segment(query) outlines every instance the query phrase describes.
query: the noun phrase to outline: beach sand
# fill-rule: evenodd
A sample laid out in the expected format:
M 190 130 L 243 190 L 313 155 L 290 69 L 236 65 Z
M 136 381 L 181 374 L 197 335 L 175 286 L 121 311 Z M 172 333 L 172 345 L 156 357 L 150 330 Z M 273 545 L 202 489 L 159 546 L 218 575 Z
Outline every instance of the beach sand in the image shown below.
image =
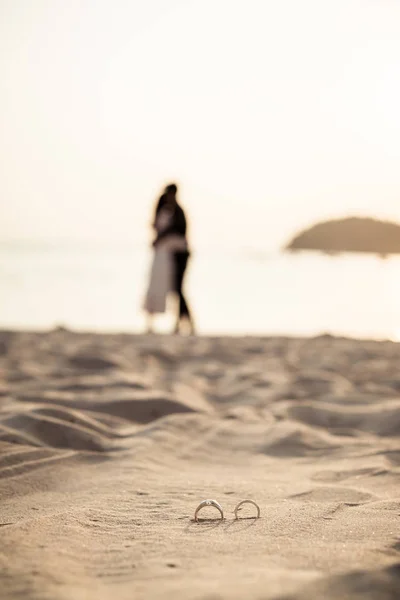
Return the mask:
M 395 600 L 400 596 L 400 344 L 320 336 L 312 339 L 266 338 L 191 338 L 73 333 L 62 329 L 44 333 L 1 332 L 0 337 L 0 598 L 4 599 L 76 600 L 185 598 L 191 600 L 243 599 L 328 600 L 364 599 Z M 195 507 L 206 498 L 214 498 L 224 507 L 225 519 L 221 522 L 215 509 L 203 509 L 200 523 L 193 522 Z M 261 509 L 261 519 L 254 519 L 255 507 L 244 506 L 237 521 L 233 514 L 236 503 L 245 498 L 255 499 Z

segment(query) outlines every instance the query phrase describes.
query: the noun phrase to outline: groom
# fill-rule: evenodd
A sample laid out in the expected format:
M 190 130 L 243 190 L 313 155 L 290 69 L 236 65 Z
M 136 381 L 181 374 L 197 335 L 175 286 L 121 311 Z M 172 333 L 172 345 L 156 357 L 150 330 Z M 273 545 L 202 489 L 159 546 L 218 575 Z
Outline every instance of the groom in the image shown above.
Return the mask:
M 194 333 L 194 328 L 192 316 L 183 292 L 183 285 L 184 277 L 190 253 L 188 249 L 173 253 L 174 269 L 174 292 L 178 295 L 179 303 L 178 314 L 175 327 L 175 333 L 179 333 L 181 324 L 186 321 L 190 328 L 191 333 Z M 176 184 L 172 183 L 167 186 L 160 202 L 169 207 L 172 214 L 171 222 L 169 226 L 159 234 L 154 244 L 156 245 L 159 240 L 170 235 L 179 235 L 186 239 L 187 224 L 185 214 L 177 199 L 177 193 L 178 189 Z

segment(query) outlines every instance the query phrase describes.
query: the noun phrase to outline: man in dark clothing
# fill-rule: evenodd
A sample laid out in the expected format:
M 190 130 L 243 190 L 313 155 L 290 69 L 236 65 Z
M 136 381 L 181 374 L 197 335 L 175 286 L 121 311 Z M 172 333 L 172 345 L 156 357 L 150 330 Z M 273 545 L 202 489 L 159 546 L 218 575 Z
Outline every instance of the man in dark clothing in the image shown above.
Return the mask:
M 167 236 L 176 235 L 182 237 L 186 244 L 186 249 L 181 251 L 177 251 L 173 253 L 174 265 L 174 290 L 178 297 L 179 304 L 178 311 L 178 315 L 174 332 L 178 333 L 182 322 L 187 321 L 190 327 L 191 332 L 193 333 L 194 327 L 192 316 L 183 292 L 183 283 L 190 253 L 188 249 L 186 240 L 187 224 L 185 214 L 176 197 L 177 192 L 177 188 L 176 184 L 170 184 L 165 188 L 165 192 L 161 197 L 157 207 L 157 211 L 162 207 L 169 207 L 172 214 L 171 223 L 163 231 L 159 233 L 154 243 L 155 246 L 159 241 Z

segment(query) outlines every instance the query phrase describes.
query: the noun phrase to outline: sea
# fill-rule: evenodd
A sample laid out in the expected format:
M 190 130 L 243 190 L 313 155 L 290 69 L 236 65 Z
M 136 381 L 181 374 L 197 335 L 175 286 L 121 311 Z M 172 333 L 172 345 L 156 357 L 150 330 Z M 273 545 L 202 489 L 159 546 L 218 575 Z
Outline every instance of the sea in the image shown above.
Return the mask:
M 187 272 L 186 290 L 195 318 L 198 333 L 206 335 L 268 335 L 311 336 L 325 334 L 363 338 L 400 340 L 400 259 L 396 257 L 382 258 L 370 255 L 348 254 L 329 256 L 314 252 L 295 253 L 267 252 L 260 250 L 204 248 L 193 252 Z M 151 251 L 147 247 L 120 243 L 74 242 L 28 242 L 12 241 L 0 243 L 0 328 L 5 329 L 46 330 L 58 327 L 65 327 L 74 330 L 139 333 L 144 331 L 145 323 L 142 306 L 150 269 Z M 169 313 L 156 319 L 156 328 L 161 334 L 172 328 L 175 305 L 172 299 Z

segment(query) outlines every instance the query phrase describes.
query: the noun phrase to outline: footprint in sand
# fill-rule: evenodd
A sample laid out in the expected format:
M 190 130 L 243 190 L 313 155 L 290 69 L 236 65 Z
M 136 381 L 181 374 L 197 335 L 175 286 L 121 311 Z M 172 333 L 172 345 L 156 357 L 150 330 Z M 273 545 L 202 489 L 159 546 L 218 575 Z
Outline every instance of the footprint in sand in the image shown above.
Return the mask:
M 375 498 L 372 494 L 366 493 L 353 488 L 339 487 L 319 487 L 311 490 L 290 496 L 289 499 L 302 502 L 312 502 L 325 503 L 340 502 L 353 505 L 363 504 L 370 501 Z
M 311 479 L 322 482 L 331 483 L 338 482 L 353 478 L 358 479 L 366 477 L 384 474 L 387 471 L 374 467 L 376 468 L 367 468 L 357 469 L 338 471 L 331 470 L 319 471 L 312 476 Z

